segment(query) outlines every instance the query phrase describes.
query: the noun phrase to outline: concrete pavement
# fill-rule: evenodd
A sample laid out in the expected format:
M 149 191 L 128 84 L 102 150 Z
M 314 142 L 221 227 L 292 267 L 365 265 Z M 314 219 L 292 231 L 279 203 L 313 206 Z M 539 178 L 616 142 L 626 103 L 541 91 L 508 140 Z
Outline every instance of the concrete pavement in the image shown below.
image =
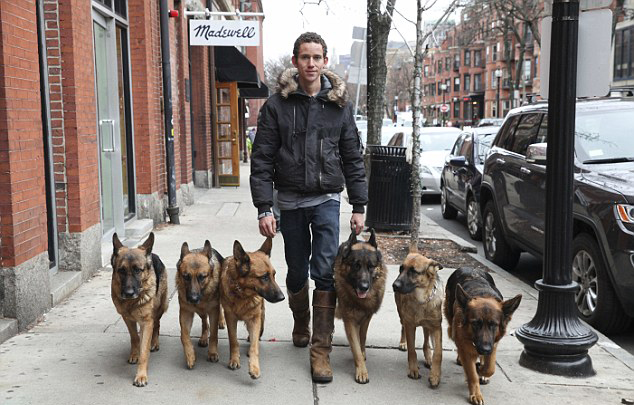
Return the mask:
M 426 369 L 421 365 L 423 379 L 407 379 L 407 354 L 397 350 L 400 333 L 400 325 L 390 285 L 398 273 L 398 265 L 389 266 L 388 286 L 382 307 L 369 326 L 367 358 L 370 381 L 366 386 L 355 383 L 353 362 L 341 320 L 335 322 L 334 348 L 331 357 L 335 380 L 328 385 L 313 384 L 310 377 L 308 348 L 295 348 L 290 341 L 292 318 L 286 301 L 268 306 L 260 357 L 262 376 L 259 380 L 251 380 L 248 374 L 246 329 L 240 325 L 242 368 L 234 371 L 227 369 L 228 343 L 226 329 L 219 332 L 219 363 L 206 362 L 206 349 L 195 347 L 198 358 L 194 370 L 186 370 L 178 322 L 178 303 L 174 289 L 175 267 L 183 240 L 192 248 L 201 247 L 206 239 L 225 256 L 230 255 L 234 239 L 239 239 L 247 251 L 256 250 L 264 240 L 258 233 L 255 207 L 251 204 L 248 182 L 248 165 L 242 165 L 241 187 L 195 191 L 195 204 L 180 215 L 181 226 L 163 225 L 155 229 L 156 240 L 154 251 L 160 255 L 169 272 L 170 308 L 161 321 L 160 351 L 150 354 L 149 386 L 138 389 L 131 384 L 137 367 L 126 363 L 130 343 L 126 328 L 110 299 L 111 268 L 106 267 L 63 302 L 51 310 L 37 326 L 0 344 L 0 404 L 200 404 L 267 404 L 271 403 L 322 404 L 411 403 L 468 404 L 468 392 L 462 368 L 455 364 L 455 347 L 444 331 L 442 381 L 437 389 L 429 389 Z M 513 336 L 504 337 L 499 346 L 496 373 L 482 391 L 487 404 L 501 405 L 515 402 L 547 404 L 619 404 L 623 398 L 634 398 L 634 357 L 600 334 L 599 343 L 589 350 L 597 375 L 591 378 L 573 379 L 536 373 L 521 367 L 517 362 L 523 347 Z M 507 299 L 520 292 L 524 296 L 509 328 L 510 333 L 532 318 L 537 306 L 537 292 L 498 267 L 485 263 L 490 268 L 499 288 Z M 467 251 L 474 249 L 470 242 L 455 238 L 424 216 L 421 237 L 452 239 Z M 280 235 L 274 239 L 272 261 L 277 270 L 277 280 L 283 289 L 286 272 L 282 239 Z M 351 207 L 343 202 L 341 212 L 341 240 L 346 240 Z M 195 320 L 193 336 L 200 334 L 200 322 Z M 441 276 L 445 281 L 453 269 L 442 269 Z M 104 257 L 109 257 L 111 246 L 106 244 Z M 418 350 L 419 364 L 423 354 Z M 418 332 L 419 347 L 422 333 Z

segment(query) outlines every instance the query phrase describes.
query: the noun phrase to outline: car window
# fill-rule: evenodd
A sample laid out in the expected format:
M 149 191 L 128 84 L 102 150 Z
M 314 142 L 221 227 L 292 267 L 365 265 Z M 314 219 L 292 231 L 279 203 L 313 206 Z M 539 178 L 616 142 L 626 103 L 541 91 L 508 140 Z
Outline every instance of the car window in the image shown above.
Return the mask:
M 486 134 L 486 135 L 478 137 L 477 148 L 476 164 L 483 164 L 485 160 L 487 154 L 491 147 L 492 142 L 495 138 L 496 134 Z
M 614 160 L 631 161 L 634 157 L 634 144 L 632 140 L 632 122 L 634 122 L 634 109 L 630 103 L 623 106 L 612 106 L 609 110 L 605 108 L 578 113 L 576 118 L 575 141 L 575 149 L 578 159 L 586 163 L 600 163 Z
M 465 134 L 458 137 L 450 154 L 454 156 L 458 156 L 465 138 L 467 135 Z
M 519 154 L 524 155 L 529 144 L 534 143 L 541 119 L 541 114 L 535 113 L 531 113 L 522 115 L 516 130 L 513 141 L 509 150 Z
M 512 145 L 513 138 L 515 130 L 516 125 L 520 115 L 515 115 L 508 118 L 503 126 L 500 130 L 495 142 L 496 146 L 506 149 L 510 149 L 510 145 Z
M 461 149 L 459 153 L 460 156 L 464 156 L 466 159 L 467 164 L 471 161 L 473 142 L 471 136 L 467 136 L 464 140 Z
M 548 119 L 548 115 L 546 114 L 540 114 L 543 116 L 535 141 L 532 143 L 543 143 L 547 142 L 547 135 Z

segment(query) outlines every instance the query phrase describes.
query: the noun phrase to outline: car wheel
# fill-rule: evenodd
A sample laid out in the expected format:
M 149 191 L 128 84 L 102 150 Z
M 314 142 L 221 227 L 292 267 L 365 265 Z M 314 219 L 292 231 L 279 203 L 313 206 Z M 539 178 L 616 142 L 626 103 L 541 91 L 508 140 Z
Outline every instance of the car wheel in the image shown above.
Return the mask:
M 520 251 L 511 247 L 505 240 L 502 231 L 500 222 L 497 215 L 493 201 L 488 201 L 483 212 L 483 242 L 486 258 L 506 270 L 512 270 L 516 265 L 519 259 Z
M 573 240 L 572 249 L 573 253 L 572 270 L 572 279 L 580 285 L 580 289 L 574 294 L 580 318 L 596 328 L 606 334 L 621 332 L 628 328 L 632 319 L 625 314 L 612 286 L 599 246 L 593 237 L 586 233 L 581 233 Z
M 449 205 L 447 197 L 447 191 L 443 184 L 441 187 L 441 199 L 440 204 L 441 208 L 441 212 L 444 219 L 455 219 L 457 215 L 457 210 L 453 207 Z
M 479 211 L 479 205 L 472 196 L 469 196 L 467 203 L 467 225 L 469 234 L 472 239 L 478 241 L 482 239 L 482 228 Z

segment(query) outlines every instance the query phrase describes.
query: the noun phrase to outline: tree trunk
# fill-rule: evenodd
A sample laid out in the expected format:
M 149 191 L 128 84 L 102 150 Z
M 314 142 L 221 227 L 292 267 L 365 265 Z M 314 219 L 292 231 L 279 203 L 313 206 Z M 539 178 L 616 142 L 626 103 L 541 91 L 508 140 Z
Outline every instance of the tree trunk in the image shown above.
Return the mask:
M 368 121 L 367 127 L 368 131 L 367 140 L 367 144 L 381 144 L 381 129 L 385 103 L 384 98 L 387 70 L 385 57 L 388 38 L 391 26 L 393 12 L 396 0 L 392 0 L 388 2 L 384 14 L 380 10 L 380 0 L 367 0 L 368 25 L 367 36 L 367 99 Z

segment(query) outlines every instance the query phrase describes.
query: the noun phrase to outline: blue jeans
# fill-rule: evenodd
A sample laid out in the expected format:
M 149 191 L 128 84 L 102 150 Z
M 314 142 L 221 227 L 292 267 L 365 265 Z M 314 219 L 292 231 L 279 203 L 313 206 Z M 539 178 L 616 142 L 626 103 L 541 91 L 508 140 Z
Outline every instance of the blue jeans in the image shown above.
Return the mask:
M 292 293 L 296 293 L 302 289 L 307 281 L 309 269 L 311 278 L 315 283 L 317 290 L 328 291 L 334 291 L 333 267 L 339 244 L 339 232 L 340 202 L 335 200 L 329 200 L 321 204 L 313 207 L 281 211 L 281 229 L 284 240 L 286 261 L 288 268 L 286 283 L 287 287 Z

